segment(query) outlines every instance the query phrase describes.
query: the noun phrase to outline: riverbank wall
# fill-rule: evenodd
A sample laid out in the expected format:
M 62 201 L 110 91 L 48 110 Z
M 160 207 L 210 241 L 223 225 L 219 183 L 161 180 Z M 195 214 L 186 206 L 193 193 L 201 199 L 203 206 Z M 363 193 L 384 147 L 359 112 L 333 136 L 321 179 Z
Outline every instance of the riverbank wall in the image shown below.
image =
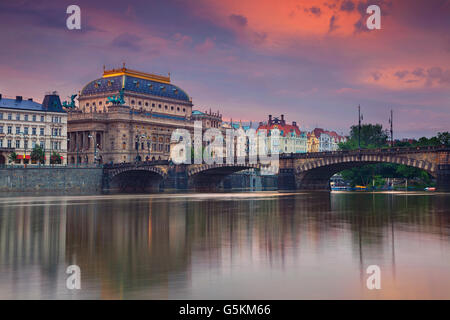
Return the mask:
M 17 167 L 11 166 L 6 168 L 0 168 L 0 192 L 5 193 L 32 193 L 37 192 L 54 193 L 64 193 L 68 192 L 75 193 L 101 193 L 102 189 L 102 168 L 98 167 Z
M 81 194 L 99 194 L 109 190 L 104 190 L 103 177 L 103 171 L 101 167 L 37 167 L 9 166 L 0 168 L 0 192 L 4 194 L 36 193 L 51 194 L 62 194 L 66 193 Z M 217 190 L 251 190 L 255 191 L 266 190 L 273 190 L 277 189 L 277 176 L 262 176 L 254 172 L 244 171 L 226 176 L 220 183 Z M 176 184 L 174 190 L 187 190 L 185 186 Z M 171 190 L 174 188 L 165 188 L 163 183 L 160 190 Z

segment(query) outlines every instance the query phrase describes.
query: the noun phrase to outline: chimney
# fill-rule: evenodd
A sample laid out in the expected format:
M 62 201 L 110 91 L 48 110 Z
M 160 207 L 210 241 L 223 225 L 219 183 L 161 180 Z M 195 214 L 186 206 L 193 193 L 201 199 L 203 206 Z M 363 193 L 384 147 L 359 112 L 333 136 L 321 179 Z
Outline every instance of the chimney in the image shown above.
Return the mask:
M 271 125 L 272 123 L 272 115 L 269 115 L 269 120 L 268 125 Z
M 285 125 L 284 116 L 285 115 L 281 114 L 281 124 L 284 125 Z
M 294 120 L 292 123 L 293 126 L 297 126 L 297 124 Z
M 22 96 L 16 96 L 16 102 L 21 102 L 22 100 Z

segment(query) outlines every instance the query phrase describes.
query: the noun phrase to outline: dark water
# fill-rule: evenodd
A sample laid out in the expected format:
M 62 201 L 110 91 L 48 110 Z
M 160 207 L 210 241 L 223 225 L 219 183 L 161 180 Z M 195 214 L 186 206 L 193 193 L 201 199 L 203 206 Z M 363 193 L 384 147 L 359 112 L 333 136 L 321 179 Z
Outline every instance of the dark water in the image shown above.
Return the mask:
M 285 194 L 264 192 L 256 193 L 168 195 L 140 195 L 0 198 L 0 298 L 89 299 L 290 299 L 339 298 L 343 299 L 450 298 L 450 194 L 433 194 L 307 193 Z M 66 268 L 73 263 L 81 267 L 81 290 L 69 290 L 66 286 Z M 368 290 L 366 267 L 376 264 L 381 269 L 381 290 Z

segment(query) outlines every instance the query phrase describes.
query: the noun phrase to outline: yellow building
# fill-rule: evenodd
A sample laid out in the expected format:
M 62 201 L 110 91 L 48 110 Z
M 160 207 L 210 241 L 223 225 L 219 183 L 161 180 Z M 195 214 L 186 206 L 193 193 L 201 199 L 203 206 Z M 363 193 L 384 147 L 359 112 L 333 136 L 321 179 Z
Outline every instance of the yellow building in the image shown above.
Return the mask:
M 312 133 L 308 133 L 307 138 L 307 152 L 318 152 L 319 150 L 319 143 L 320 145 L 319 139 L 315 136 L 314 132 L 310 132 Z

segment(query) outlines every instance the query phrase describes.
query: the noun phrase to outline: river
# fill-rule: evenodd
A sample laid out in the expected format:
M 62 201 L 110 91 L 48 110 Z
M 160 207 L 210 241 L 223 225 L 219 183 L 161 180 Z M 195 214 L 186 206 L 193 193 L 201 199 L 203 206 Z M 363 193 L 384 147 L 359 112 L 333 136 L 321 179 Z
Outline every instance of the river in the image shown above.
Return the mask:
M 450 299 L 450 194 L 436 193 L 394 193 L 320 192 L 312 193 L 243 192 L 239 193 L 122 195 L 0 197 L 0 299 L 400 299 Z M 68 290 L 66 269 L 70 265 L 79 265 L 81 289 Z M 366 268 L 371 265 L 379 266 L 381 288 L 369 290 L 366 284 L 369 275 Z

